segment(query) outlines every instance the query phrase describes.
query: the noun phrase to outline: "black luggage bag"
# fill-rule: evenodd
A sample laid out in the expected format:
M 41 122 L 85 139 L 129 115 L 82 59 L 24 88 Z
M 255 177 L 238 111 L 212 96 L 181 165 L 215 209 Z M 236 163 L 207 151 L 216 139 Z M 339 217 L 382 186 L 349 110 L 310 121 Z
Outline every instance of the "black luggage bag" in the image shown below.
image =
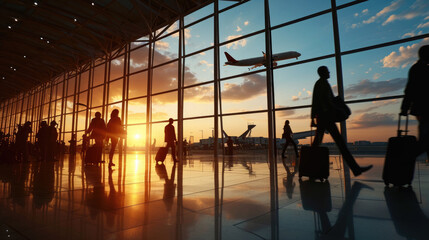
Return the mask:
M 407 185 L 405 184 L 411 185 L 413 179 L 415 166 L 417 147 L 417 140 L 415 136 L 411 136 L 407 135 L 408 129 L 408 115 L 406 118 L 406 124 L 405 131 L 400 130 L 400 122 L 401 120 L 399 115 L 397 136 L 389 138 L 382 176 L 384 181 L 385 185 L 393 184 L 396 186 Z M 402 132 L 405 132 L 405 135 L 402 135 Z
M 100 147 L 95 146 L 91 146 L 86 150 L 85 159 L 85 164 L 96 164 L 100 162 L 101 162 L 102 148 Z
M 167 154 L 168 152 L 168 148 L 166 147 L 160 147 L 156 154 L 155 159 L 158 162 L 164 162 Z
M 329 177 L 329 149 L 326 147 L 322 147 L 302 146 L 301 149 L 299 165 L 299 178 L 301 179 L 302 176 L 310 177 L 310 179 L 319 179 L 323 181 Z

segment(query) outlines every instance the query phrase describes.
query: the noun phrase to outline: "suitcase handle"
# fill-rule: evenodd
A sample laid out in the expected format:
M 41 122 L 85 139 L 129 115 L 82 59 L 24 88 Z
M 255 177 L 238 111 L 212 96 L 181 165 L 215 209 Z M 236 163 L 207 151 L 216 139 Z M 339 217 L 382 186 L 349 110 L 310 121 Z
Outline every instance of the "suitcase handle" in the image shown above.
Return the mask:
M 400 124 L 401 122 L 401 114 L 399 114 L 398 123 L 397 136 L 400 137 L 404 131 L 405 135 L 406 136 L 408 132 L 408 121 L 409 117 L 407 114 L 406 119 L 405 130 L 401 130 Z

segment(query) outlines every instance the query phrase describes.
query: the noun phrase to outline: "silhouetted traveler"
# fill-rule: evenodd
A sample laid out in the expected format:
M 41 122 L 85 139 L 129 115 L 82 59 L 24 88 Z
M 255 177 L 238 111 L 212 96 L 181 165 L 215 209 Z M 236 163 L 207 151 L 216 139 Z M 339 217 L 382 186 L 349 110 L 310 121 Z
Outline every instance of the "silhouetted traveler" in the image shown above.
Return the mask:
M 48 141 L 47 145 L 48 145 L 47 155 L 47 159 L 50 160 L 54 160 L 54 158 L 57 148 L 57 143 L 58 133 L 56 128 L 57 124 L 55 120 L 53 121 L 51 121 L 50 125 L 48 128 Z
M 183 155 L 186 156 L 188 155 L 188 143 L 186 139 L 184 139 L 183 142 Z
M 39 130 L 36 135 L 37 141 L 38 146 L 40 151 L 40 156 L 41 160 L 45 160 L 47 156 L 48 147 L 49 129 L 46 121 L 42 121 L 40 124 Z
M 95 140 L 95 145 L 98 147 L 102 147 L 103 145 L 103 141 L 106 135 L 106 126 L 105 121 L 101 118 L 101 114 L 100 112 L 96 112 L 95 114 L 95 118 L 93 118 L 87 130 L 86 129 L 86 133 L 91 133 L 90 136 L 90 138 Z
M 233 141 L 231 137 L 228 137 L 227 144 L 227 154 L 229 155 L 233 155 Z
M 70 145 L 69 150 L 69 154 L 71 155 L 75 155 L 76 153 L 76 144 L 77 146 L 76 134 L 72 134 L 72 136 L 71 140 L 69 140 Z
M 89 138 L 86 133 L 82 135 L 82 141 L 81 154 L 84 154 L 88 148 L 89 146 Z
M 409 71 L 408 80 L 405 90 L 405 94 L 401 108 L 401 115 L 407 116 L 409 114 L 416 116 L 419 123 L 419 140 L 418 138 L 419 146 L 419 150 L 418 155 L 426 151 L 429 157 L 429 110 L 428 106 L 429 100 L 429 61 L 429 45 L 424 45 L 419 50 L 419 60 L 413 65 Z
M 330 73 L 326 66 L 320 66 L 317 71 L 320 77 L 320 78 L 315 84 L 313 92 L 311 115 L 311 125 L 317 127 L 315 136 L 312 146 L 319 146 L 323 139 L 324 132 L 328 130 L 338 147 L 345 161 L 352 171 L 354 176 L 358 176 L 362 173 L 372 168 L 372 165 L 361 167 L 358 165 L 348 149 L 345 142 L 338 129 L 335 123 L 334 117 L 335 111 L 333 103 L 334 97 L 331 87 L 328 81 Z
M 23 126 L 18 125 L 18 130 L 16 134 L 16 146 L 18 157 L 17 155 L 18 160 L 22 160 L 27 161 L 28 159 L 28 147 L 27 140 L 30 133 L 32 133 L 31 122 L 27 121 Z
M 111 112 L 111 118 L 108 123 L 107 126 L 108 137 L 111 139 L 111 147 L 109 155 L 109 167 L 116 166 L 113 162 L 113 158 L 115 150 L 116 147 L 119 140 L 119 138 L 123 137 L 124 131 L 121 120 L 119 117 L 119 110 L 115 109 Z
M 297 159 L 298 157 L 298 153 L 297 146 L 295 142 L 292 137 L 293 133 L 289 123 L 289 120 L 286 120 L 283 129 L 282 139 L 283 137 L 286 141 L 282 151 L 282 157 L 285 158 L 286 156 L 284 155 L 287 148 L 290 143 L 293 145 Z
M 173 120 L 171 117 L 169 120 L 169 124 L 165 126 L 164 133 L 165 131 L 165 140 L 164 140 L 167 144 L 166 146 L 167 152 L 170 147 L 171 149 L 171 154 L 173 158 L 174 161 L 177 161 L 176 156 L 175 146 L 176 138 L 175 129 L 173 125 Z

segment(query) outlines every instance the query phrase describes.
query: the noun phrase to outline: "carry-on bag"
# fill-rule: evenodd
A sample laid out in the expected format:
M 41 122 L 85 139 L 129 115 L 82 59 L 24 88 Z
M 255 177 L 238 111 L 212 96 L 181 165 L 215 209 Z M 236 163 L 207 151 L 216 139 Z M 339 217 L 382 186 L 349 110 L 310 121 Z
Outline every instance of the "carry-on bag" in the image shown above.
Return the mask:
M 96 164 L 100 162 L 101 160 L 102 149 L 103 148 L 92 145 L 94 146 L 89 147 L 86 151 L 85 158 L 85 164 Z
M 166 147 L 160 147 L 157 152 L 155 158 L 156 162 L 164 162 L 166 158 L 166 156 L 168 152 L 168 148 Z
M 302 176 L 306 176 L 312 179 L 319 179 L 323 181 L 329 178 L 329 150 L 327 147 L 313 146 L 302 146 L 301 149 L 299 165 L 299 178 L 301 179 Z
M 408 129 L 408 115 L 406 118 L 406 125 L 405 130 L 401 130 L 400 123 L 401 125 L 401 117 L 399 114 L 397 136 L 389 138 L 382 176 L 383 180 L 386 185 L 393 184 L 396 186 L 407 185 L 405 184 L 411 185 L 413 179 L 415 166 L 417 147 L 417 140 L 415 136 L 407 135 Z M 405 133 L 404 135 L 401 133 Z

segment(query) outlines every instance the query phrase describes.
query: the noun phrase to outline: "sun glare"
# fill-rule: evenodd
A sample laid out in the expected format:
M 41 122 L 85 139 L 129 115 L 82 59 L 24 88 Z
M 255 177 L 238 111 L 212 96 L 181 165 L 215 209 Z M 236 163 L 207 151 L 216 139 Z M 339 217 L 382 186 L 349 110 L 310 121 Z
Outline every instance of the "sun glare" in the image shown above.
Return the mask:
M 140 134 L 135 134 L 134 138 L 137 140 L 140 139 Z

